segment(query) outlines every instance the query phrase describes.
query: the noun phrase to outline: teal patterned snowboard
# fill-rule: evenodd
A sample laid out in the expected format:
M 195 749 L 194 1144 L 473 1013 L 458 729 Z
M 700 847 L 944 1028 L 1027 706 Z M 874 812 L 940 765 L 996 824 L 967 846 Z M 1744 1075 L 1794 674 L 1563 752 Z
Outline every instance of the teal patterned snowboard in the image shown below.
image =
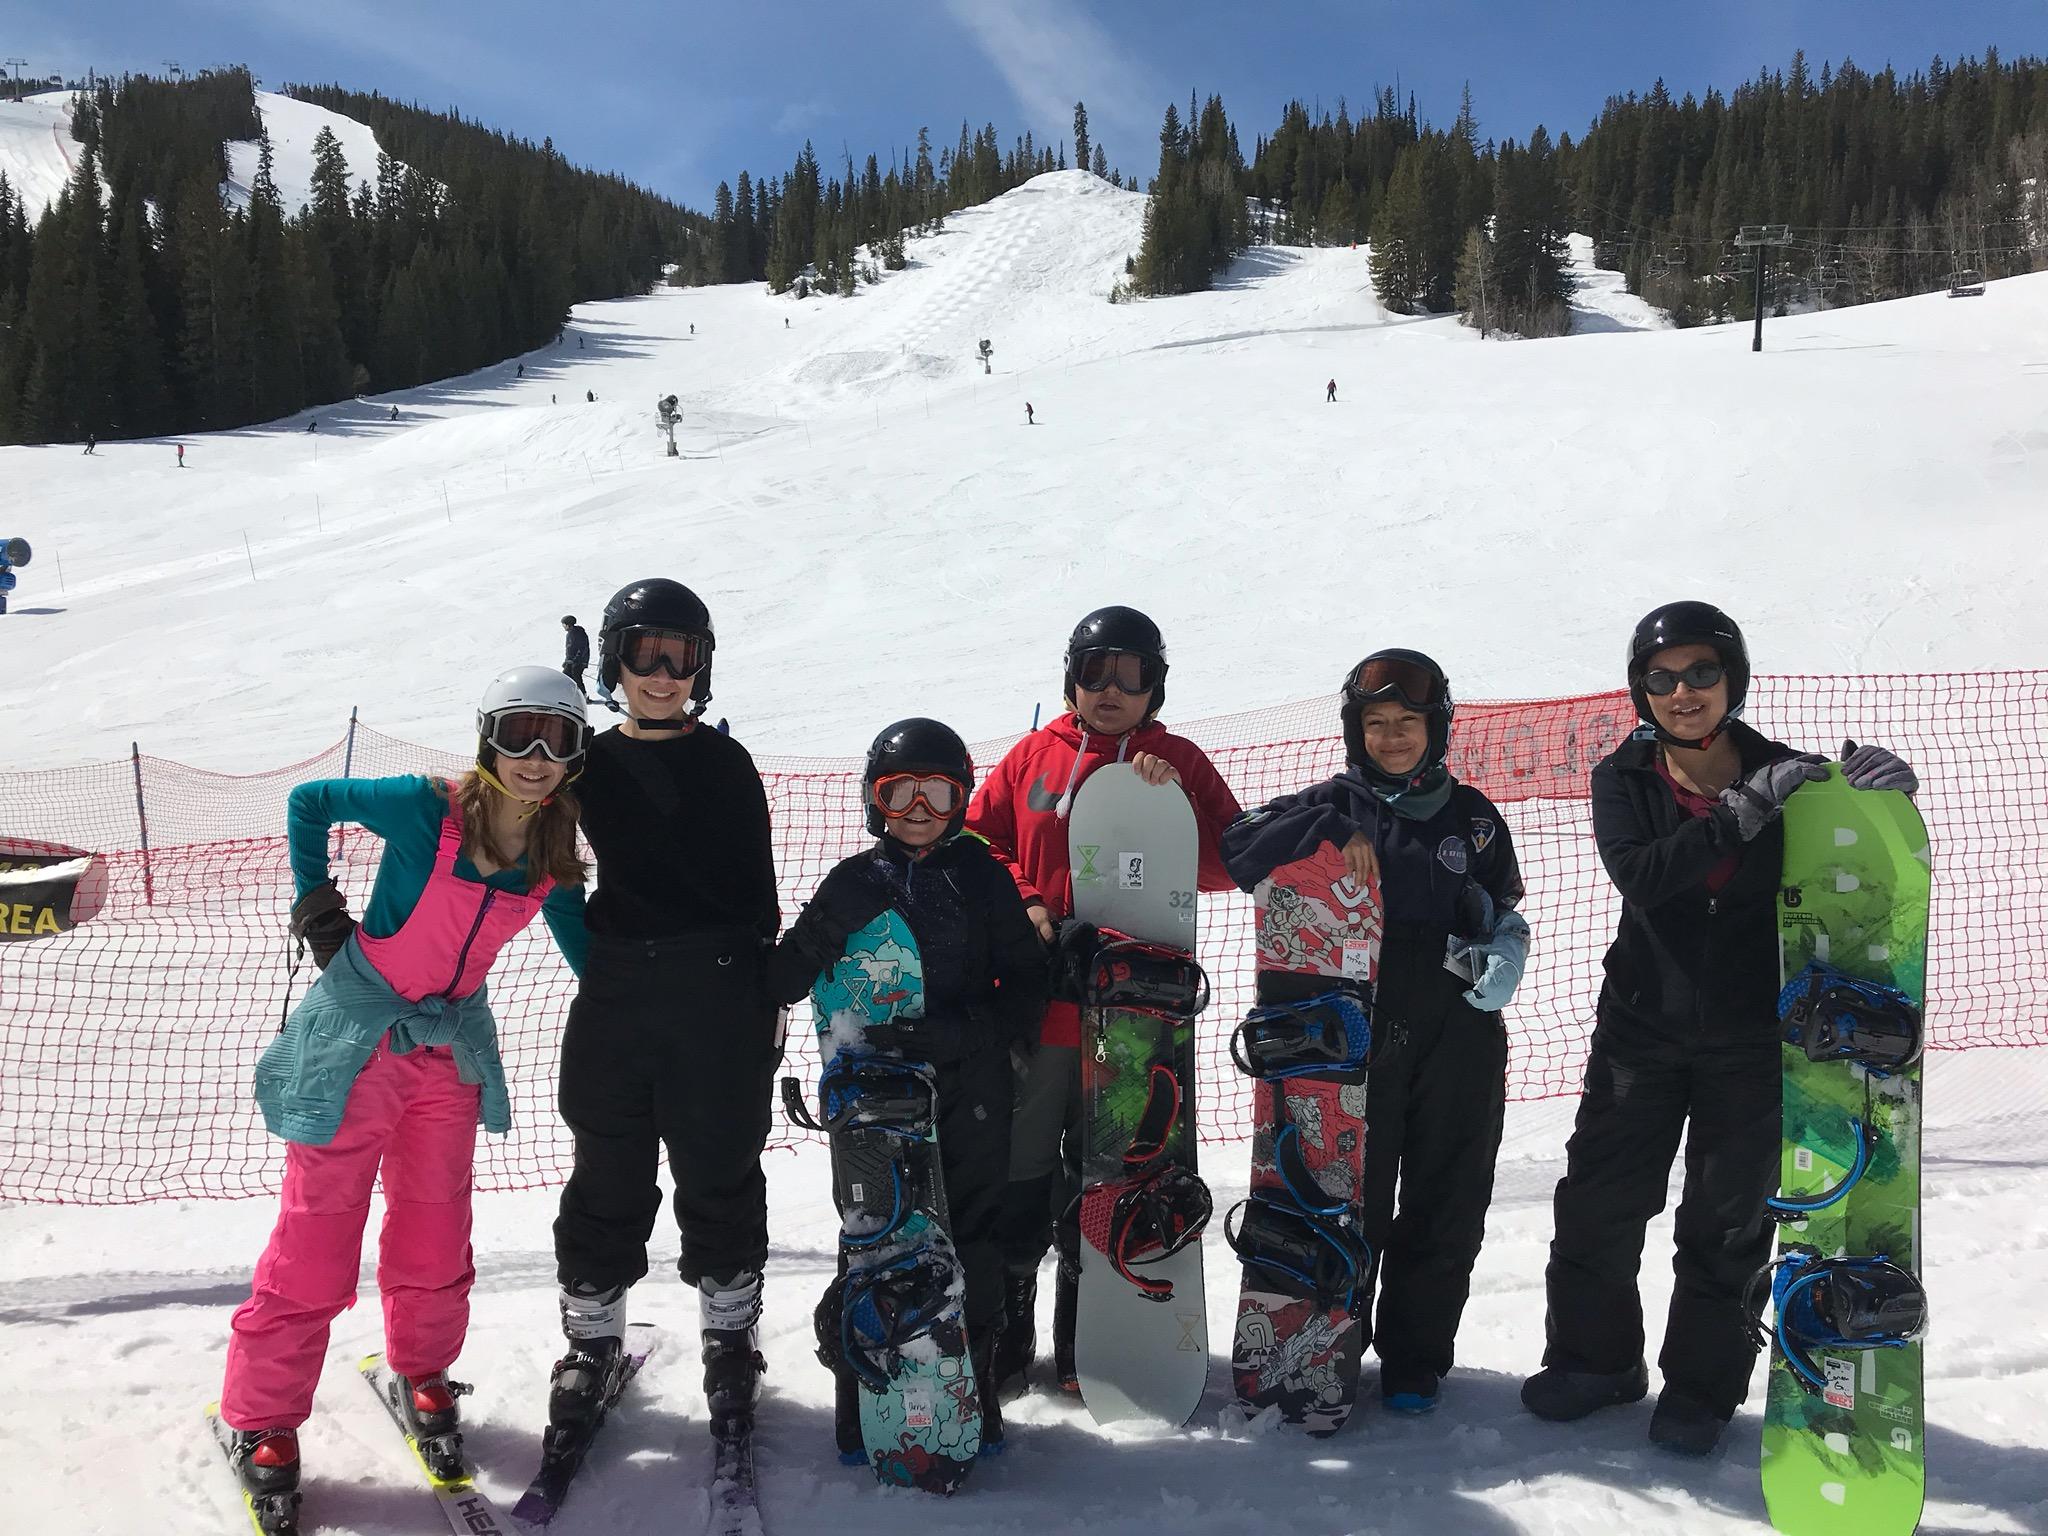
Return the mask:
M 918 1140 L 883 1133 L 878 1156 L 875 1131 L 834 1133 L 835 1191 L 842 1205 L 843 1297 L 860 1297 L 874 1279 L 920 1265 L 945 1278 L 946 1302 L 928 1327 L 890 1352 L 886 1383 L 865 1383 L 859 1394 L 861 1432 L 869 1463 L 881 1483 L 950 1494 L 962 1484 L 980 1451 L 981 1413 L 964 1327 L 964 1277 L 951 1242 L 935 1120 Z M 811 991 L 820 1055 L 827 1068 L 850 1057 L 873 1056 L 900 1066 L 903 1060 L 886 1039 L 889 1025 L 921 1021 L 925 1005 L 922 967 L 914 936 L 901 915 L 890 909 L 848 939 L 843 955 Z M 845 1320 L 848 1328 L 883 1326 L 875 1304 L 856 1301 Z
M 1891 1347 L 1856 1349 L 1827 1344 L 1804 1353 L 1812 1380 L 1788 1358 L 1782 1331 L 1773 1335 L 1762 1451 L 1762 1484 L 1772 1524 L 1790 1536 L 1899 1536 L 1917 1529 L 1924 1495 L 1922 1358 L 1918 1339 Z M 1796 996 L 1804 979 L 1828 971 L 1902 993 L 1915 1009 L 1924 1005 L 1931 863 L 1926 829 L 1911 800 L 1903 792 L 1852 790 L 1836 765 L 1828 778 L 1797 789 L 1784 808 L 1785 853 L 1779 911 L 1781 979 Z M 1816 1259 L 1884 1259 L 1919 1276 L 1921 1077 L 1918 1063 L 1885 1072 L 1846 1061 L 1813 1061 L 1805 1047 L 1789 1040 L 1782 1045 L 1784 1134 L 1780 1201 L 1820 1207 L 1781 1216 L 1779 1302 L 1785 1301 L 1783 1277 Z

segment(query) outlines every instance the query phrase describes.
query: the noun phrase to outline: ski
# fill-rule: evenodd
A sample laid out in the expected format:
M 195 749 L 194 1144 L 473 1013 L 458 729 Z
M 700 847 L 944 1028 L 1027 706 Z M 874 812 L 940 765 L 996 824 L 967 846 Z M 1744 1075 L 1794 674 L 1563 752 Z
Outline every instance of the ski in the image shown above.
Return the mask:
M 237 1486 L 255 1536 L 299 1536 L 298 1511 L 301 1496 L 297 1493 L 257 1496 L 242 1486 L 237 1475 Z M 205 1413 L 210 1432 L 232 1471 L 232 1431 L 219 1418 L 219 1402 L 207 1405 Z
M 358 1366 L 363 1379 L 379 1399 L 406 1442 L 438 1502 L 453 1536 L 512 1536 L 513 1528 L 491 1499 L 476 1486 L 473 1471 L 462 1453 L 459 1434 L 422 1443 L 409 1427 L 395 1395 L 402 1390 L 399 1377 L 388 1368 L 382 1354 L 370 1354 Z
M 756 1484 L 753 1450 L 753 1423 L 749 1416 L 713 1429 L 714 1453 L 712 1479 L 709 1492 L 710 1518 L 707 1527 L 708 1536 L 763 1536 L 763 1528 L 756 1501 Z
M 512 1511 L 513 1518 L 528 1526 L 544 1527 L 552 1521 L 609 1414 L 655 1348 L 659 1335 L 652 1324 L 629 1324 L 617 1378 L 603 1398 L 595 1418 L 578 1433 L 551 1427 L 544 1433 L 541 1466 Z

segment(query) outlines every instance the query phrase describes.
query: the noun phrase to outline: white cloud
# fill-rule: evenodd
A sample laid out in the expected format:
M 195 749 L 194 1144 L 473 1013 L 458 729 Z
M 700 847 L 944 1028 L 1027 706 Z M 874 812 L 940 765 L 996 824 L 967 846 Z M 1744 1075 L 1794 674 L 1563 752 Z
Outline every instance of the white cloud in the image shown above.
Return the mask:
M 1157 117 L 1169 95 L 1127 58 L 1114 38 L 1073 0 L 946 0 L 946 8 L 1000 73 L 1028 115 L 1027 125 L 1041 141 L 1057 142 L 1070 136 L 1075 101 L 1087 103 L 1092 137 L 1103 143 L 1113 162 L 1144 177 L 1152 169 L 1148 150 L 1156 141 Z

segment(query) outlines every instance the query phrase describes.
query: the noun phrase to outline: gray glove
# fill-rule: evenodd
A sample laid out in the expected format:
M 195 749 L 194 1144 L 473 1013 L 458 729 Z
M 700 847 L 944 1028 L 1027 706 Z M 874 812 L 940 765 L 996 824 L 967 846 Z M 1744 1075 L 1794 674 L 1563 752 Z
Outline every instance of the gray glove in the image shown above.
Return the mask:
M 1785 800 L 1804 783 L 1825 779 L 1827 775 L 1827 760 L 1818 754 L 1801 754 L 1762 766 L 1724 791 L 1719 798 L 1735 814 L 1740 838 L 1745 842 L 1752 840 L 1782 811 Z
M 1917 776 L 1905 761 L 1887 749 L 1873 745 L 1858 746 L 1853 740 L 1844 740 L 1841 756 L 1845 778 L 1851 787 L 1858 789 L 1899 790 L 1911 795 L 1920 787 Z

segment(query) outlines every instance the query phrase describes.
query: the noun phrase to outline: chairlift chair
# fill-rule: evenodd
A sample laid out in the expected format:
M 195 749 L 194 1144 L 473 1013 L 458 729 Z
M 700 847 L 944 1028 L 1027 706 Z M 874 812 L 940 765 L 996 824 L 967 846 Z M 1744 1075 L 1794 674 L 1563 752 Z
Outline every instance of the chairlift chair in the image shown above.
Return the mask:
M 1959 269 L 1951 273 L 1949 280 L 1949 297 L 1982 296 L 1985 292 L 1985 279 L 1983 273 L 1974 269 Z

